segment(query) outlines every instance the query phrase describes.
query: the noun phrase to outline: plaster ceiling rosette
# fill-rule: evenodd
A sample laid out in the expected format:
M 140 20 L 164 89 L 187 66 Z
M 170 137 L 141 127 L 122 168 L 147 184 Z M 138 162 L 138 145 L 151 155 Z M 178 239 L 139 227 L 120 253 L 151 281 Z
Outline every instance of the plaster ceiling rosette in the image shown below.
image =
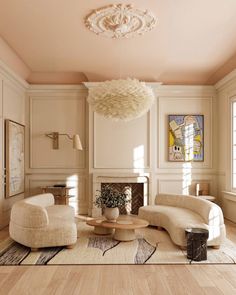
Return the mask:
M 157 20 L 153 14 L 147 10 L 143 11 L 133 7 L 132 5 L 121 4 L 117 4 L 100 8 L 95 10 L 85 18 L 85 24 L 87 28 L 98 35 L 99 35 L 111 38 L 128 38 L 132 37 L 136 35 L 141 35 L 151 30 L 155 27 Z

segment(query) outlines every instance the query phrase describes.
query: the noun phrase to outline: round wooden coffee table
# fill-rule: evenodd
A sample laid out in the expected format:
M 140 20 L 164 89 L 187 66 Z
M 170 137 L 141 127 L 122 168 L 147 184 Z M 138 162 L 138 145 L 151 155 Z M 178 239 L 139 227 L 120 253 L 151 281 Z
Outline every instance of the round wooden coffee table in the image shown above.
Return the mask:
M 94 226 L 94 233 L 97 234 L 110 234 L 114 231 L 112 230 L 115 229 L 115 232 L 113 237 L 115 240 L 122 241 L 130 241 L 135 240 L 136 236 L 135 235 L 135 229 L 147 227 L 149 224 L 146 220 L 140 219 L 136 217 L 124 215 L 120 215 L 116 222 L 109 222 L 105 219 L 101 217 L 102 218 L 91 219 L 93 220 L 88 220 L 86 223 L 91 226 Z

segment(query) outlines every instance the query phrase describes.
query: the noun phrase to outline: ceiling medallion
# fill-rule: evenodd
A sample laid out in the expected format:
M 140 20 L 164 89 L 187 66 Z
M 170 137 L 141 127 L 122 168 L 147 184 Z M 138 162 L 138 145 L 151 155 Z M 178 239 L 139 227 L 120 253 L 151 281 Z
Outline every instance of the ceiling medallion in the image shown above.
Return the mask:
M 125 79 L 114 80 L 102 82 L 96 87 L 89 89 L 88 102 L 94 111 L 106 118 L 111 119 L 115 121 L 129 121 L 140 117 L 149 111 L 155 99 L 154 93 L 151 87 L 147 86 L 144 82 L 139 82 L 138 80 L 129 78 Z
M 131 5 L 121 4 L 117 4 L 100 8 L 94 11 L 85 18 L 85 24 L 90 30 L 99 35 L 111 38 L 129 38 L 135 35 L 141 35 L 151 30 L 155 27 L 157 19 L 152 13 L 146 10 L 144 11 L 135 8 Z

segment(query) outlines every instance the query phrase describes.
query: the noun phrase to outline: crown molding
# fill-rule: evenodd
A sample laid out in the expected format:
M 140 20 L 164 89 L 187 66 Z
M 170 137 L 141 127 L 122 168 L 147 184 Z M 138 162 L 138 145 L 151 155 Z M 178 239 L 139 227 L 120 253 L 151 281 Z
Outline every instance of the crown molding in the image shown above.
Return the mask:
M 9 67 L 1 60 L 0 61 L 0 73 L 7 78 L 13 82 L 14 82 L 19 86 L 23 87 L 24 89 L 28 89 L 30 85 L 29 84 L 28 82 L 23 79 L 18 75 Z
M 223 88 L 227 85 L 231 83 L 235 78 L 236 80 L 236 69 L 235 69 L 227 75 L 216 83 L 215 86 L 216 90 L 222 89 Z
M 53 91 L 57 90 L 68 91 L 83 90 L 87 90 L 87 89 L 83 83 L 79 84 L 76 84 L 78 85 L 72 84 L 30 84 L 29 87 L 28 91 L 30 92 L 39 91 Z
M 100 85 L 100 84 L 104 82 L 84 82 L 82 83 L 86 86 L 85 87 L 89 89 L 90 88 L 96 87 Z M 155 89 L 155 88 L 159 88 L 162 84 L 162 82 L 145 82 L 146 85 L 151 87 Z M 140 82 L 142 82 L 141 80 Z

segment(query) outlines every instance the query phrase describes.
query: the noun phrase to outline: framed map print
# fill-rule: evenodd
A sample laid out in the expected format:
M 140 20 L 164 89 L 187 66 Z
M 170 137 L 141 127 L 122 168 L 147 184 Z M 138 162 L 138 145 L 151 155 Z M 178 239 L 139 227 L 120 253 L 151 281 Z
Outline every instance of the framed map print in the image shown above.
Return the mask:
M 20 124 L 10 120 L 5 120 L 5 166 L 6 180 L 5 193 L 5 197 L 8 198 L 13 196 L 24 192 L 24 149 L 25 151 L 24 144 L 24 136 L 25 138 L 24 130 L 24 126 Z
M 169 131 L 168 148 L 168 160 L 176 162 L 199 161 L 204 161 L 204 115 L 169 115 L 168 118 Z

